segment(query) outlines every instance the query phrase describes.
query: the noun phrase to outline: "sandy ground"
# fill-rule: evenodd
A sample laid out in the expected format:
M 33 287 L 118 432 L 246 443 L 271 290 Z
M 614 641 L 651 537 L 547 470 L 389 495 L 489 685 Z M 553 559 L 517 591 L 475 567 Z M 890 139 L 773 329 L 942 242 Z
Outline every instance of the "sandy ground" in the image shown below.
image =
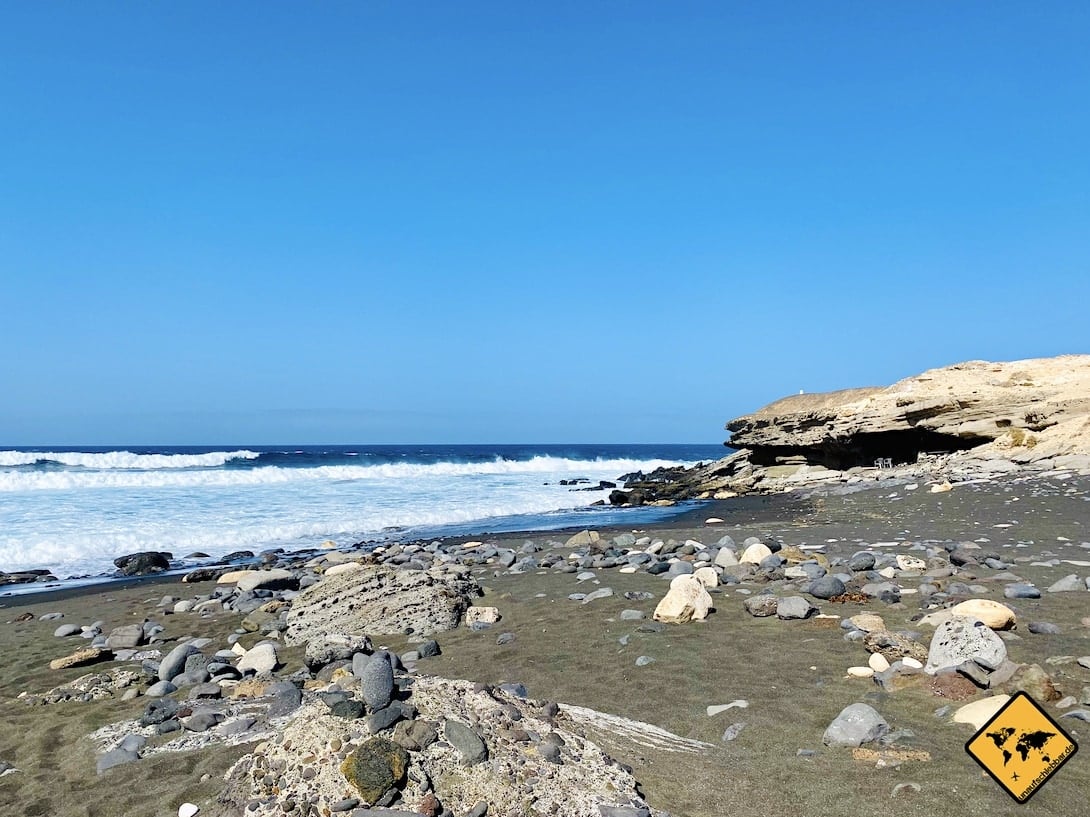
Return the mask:
M 751 618 L 742 608 L 743 595 L 727 585 L 715 594 L 716 609 L 707 622 L 668 627 L 661 633 L 638 633 L 638 622 L 619 620 L 623 608 L 651 611 L 668 587 L 664 579 L 599 570 L 598 585 L 612 587 L 616 595 L 583 606 L 566 595 L 596 588 L 568 574 L 480 575 L 487 599 L 504 618 L 492 631 L 440 633 L 443 655 L 419 662 L 422 673 L 484 681 L 525 683 L 533 697 L 580 705 L 647 722 L 712 745 L 696 754 L 662 752 L 601 735 L 606 748 L 633 767 L 649 802 L 674 814 L 703 817 L 733 814 L 790 815 L 1069 815 L 1090 814 L 1090 755 L 1079 753 L 1023 807 L 982 774 L 963 749 L 973 730 L 933 714 L 950 701 L 919 688 L 886 694 L 870 681 L 844 678 L 846 667 L 867 663 L 862 646 L 845 641 L 835 620 L 784 621 Z M 89 671 L 85 668 L 51 671 L 47 663 L 86 642 L 51 635 L 59 623 L 85 624 L 103 618 L 109 628 L 150 616 L 165 624 L 169 638 L 207 634 L 222 641 L 238 624 L 238 616 L 163 616 L 155 605 L 164 594 L 186 597 L 209 589 L 172 582 L 112 586 L 71 594 L 0 598 L 0 758 L 20 770 L 0 777 L 0 815 L 173 815 L 182 801 L 196 802 L 210 815 L 223 772 L 245 748 L 207 750 L 145 759 L 96 776 L 94 750 L 85 735 L 102 724 L 140 714 L 144 700 L 32 705 L 16 698 L 22 692 L 39 693 Z M 655 536 L 713 543 L 722 535 L 775 537 L 787 544 L 827 544 L 829 555 L 851 554 L 865 542 L 975 540 L 1012 558 L 1090 560 L 1090 482 L 1062 479 L 961 487 L 943 495 L 888 486 L 864 493 L 807 500 L 757 497 L 712 504 L 647 532 Z M 1047 594 L 1040 600 L 1009 601 L 1023 623 L 1007 646 L 1013 661 L 1043 665 L 1064 694 L 1078 695 L 1090 682 L 1090 672 L 1073 662 L 1049 663 L 1049 658 L 1090 655 L 1090 592 Z M 860 700 L 872 704 L 896 728 L 916 733 L 904 746 L 929 752 L 932 759 L 885 768 L 853 759 L 849 750 L 823 748 L 821 734 L 842 707 Z M 912 628 L 918 609 L 910 595 L 900 605 L 818 603 L 824 613 L 846 616 L 865 610 L 881 614 L 891 629 Z M 1014 571 L 1043 589 L 1066 574 L 1090 575 L 1090 567 L 1061 563 L 1054 566 L 1015 565 Z M 1033 636 L 1023 625 L 1039 619 L 1060 625 L 1061 635 Z M 1002 601 L 1002 587 L 991 570 L 979 570 L 977 579 Z M 515 543 L 564 539 L 559 534 L 529 534 L 501 537 Z M 1059 721 L 1077 742 L 1090 726 L 1076 719 Z M 708 717 L 706 706 L 745 700 L 749 705 Z M 650 590 L 656 599 L 639 603 L 623 598 L 625 590 Z M 735 723 L 745 724 L 735 741 L 722 742 L 723 730 Z M 891 797 L 895 786 L 906 781 L 921 788 Z M 36 620 L 47 612 L 64 612 L 62 622 Z M 512 645 L 495 644 L 502 631 L 517 635 Z M 634 664 L 641 654 L 656 660 L 643 668 Z M 385 643 L 398 650 L 411 646 L 394 638 Z M 703 525 L 713 515 L 727 519 L 725 524 Z M 36 619 L 14 623 L 26 611 Z

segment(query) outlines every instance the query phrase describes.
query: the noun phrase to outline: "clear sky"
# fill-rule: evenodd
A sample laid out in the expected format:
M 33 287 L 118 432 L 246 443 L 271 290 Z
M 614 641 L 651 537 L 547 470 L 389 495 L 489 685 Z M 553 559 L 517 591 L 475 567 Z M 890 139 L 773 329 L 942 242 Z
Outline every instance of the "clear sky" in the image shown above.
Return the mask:
M 1004 360 L 1090 350 L 1090 3 L 354 2 L 0 3 L 0 444 L 161 444 L 317 442 L 719 442 L 724 421 L 790 393 L 878 384 L 965 359 Z

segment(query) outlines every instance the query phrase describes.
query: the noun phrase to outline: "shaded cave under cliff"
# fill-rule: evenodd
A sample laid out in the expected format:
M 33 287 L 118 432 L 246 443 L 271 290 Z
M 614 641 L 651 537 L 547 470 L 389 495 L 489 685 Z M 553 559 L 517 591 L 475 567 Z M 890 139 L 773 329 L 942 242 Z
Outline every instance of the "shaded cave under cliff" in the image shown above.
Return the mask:
M 989 438 L 964 438 L 921 429 L 902 430 L 861 433 L 842 438 L 831 438 L 812 446 L 762 446 L 751 449 L 750 461 L 756 465 L 765 466 L 804 462 L 811 465 L 819 465 L 836 470 L 845 470 L 855 467 L 874 467 L 879 460 L 889 460 L 894 465 L 915 464 L 922 454 L 946 454 L 970 449 L 989 442 Z

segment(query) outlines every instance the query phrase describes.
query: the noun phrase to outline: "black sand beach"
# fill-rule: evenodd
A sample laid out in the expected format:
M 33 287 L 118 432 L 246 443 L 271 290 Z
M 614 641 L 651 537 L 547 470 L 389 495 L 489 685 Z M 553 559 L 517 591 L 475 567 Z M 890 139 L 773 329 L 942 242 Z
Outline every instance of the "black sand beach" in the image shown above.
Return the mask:
M 619 733 L 611 743 L 608 730 L 595 732 L 603 747 L 631 767 L 650 806 L 691 817 L 744 813 L 783 815 L 902 814 L 1086 814 L 1090 766 L 1080 753 L 1035 795 L 1030 806 L 1020 807 L 975 765 L 962 748 L 973 728 L 948 722 L 951 709 L 994 693 L 963 683 L 922 683 L 890 693 L 870 679 L 846 678 L 847 667 L 866 665 L 868 656 L 860 644 L 845 639 L 839 620 L 865 611 L 881 615 L 890 631 L 915 631 L 926 647 L 932 628 L 917 625 L 920 595 L 907 592 L 898 602 L 810 599 L 827 617 L 795 621 L 752 617 L 741 603 L 768 588 L 778 596 L 800 595 L 797 580 L 745 581 L 712 589 L 715 610 L 705 621 L 645 628 L 670 582 L 664 577 L 602 569 L 581 583 L 572 573 L 545 570 L 516 574 L 485 566 L 474 570 L 486 594 L 477 604 L 498 607 L 502 621 L 491 629 L 438 632 L 442 655 L 418 661 L 416 673 L 490 683 L 524 683 L 529 695 L 646 722 L 707 745 L 694 753 L 641 747 Z M 786 546 L 820 545 L 830 561 L 867 549 L 923 556 L 950 543 L 973 542 L 1012 565 L 1004 571 L 972 566 L 955 577 L 979 595 L 1006 603 L 1018 616 L 1018 627 L 1003 636 L 1012 661 L 1043 668 L 1062 701 L 1045 703 L 1054 718 L 1090 703 L 1090 671 L 1075 660 L 1090 653 L 1089 591 L 1043 593 L 1040 599 L 1006 599 L 1003 590 L 1009 573 L 1044 590 L 1067 574 L 1090 574 L 1090 479 L 1062 475 L 960 485 L 945 494 L 885 483 L 852 495 L 749 497 L 709 503 L 664 524 L 636 532 L 657 539 L 712 545 L 728 534 L 740 545 L 750 535 Z M 150 618 L 164 625 L 164 653 L 182 637 L 207 636 L 221 650 L 242 617 L 232 613 L 165 615 L 161 597 L 194 598 L 216 587 L 168 579 L 0 598 L 0 760 L 17 769 L 0 777 L 0 813 L 36 815 L 174 815 L 183 802 L 199 804 L 202 815 L 230 814 L 217 800 L 225 771 L 248 745 L 155 755 L 96 774 L 96 749 L 87 734 L 108 723 L 140 716 L 145 698 L 35 703 L 34 697 L 83 675 L 126 665 L 115 662 L 51 671 L 49 662 L 85 644 L 80 638 L 54 638 L 57 625 L 105 622 L 104 630 Z M 855 758 L 851 749 L 824 747 L 821 734 L 842 708 L 857 701 L 872 704 L 898 733 L 890 754 Z M 483 538 L 487 543 L 520 548 L 524 542 L 563 542 L 567 533 L 531 533 Z M 301 647 L 283 650 L 281 678 L 303 668 Z M 373 641 L 400 654 L 416 647 L 405 637 L 379 637 Z M 614 595 L 584 604 L 567 597 L 605 587 Z M 1085 728 L 1083 721 L 1069 717 L 1059 721 L 1077 742 Z M 1054 623 L 1058 634 L 1033 634 L 1029 622 Z M 649 591 L 649 601 L 626 600 L 625 591 Z M 646 613 L 643 621 L 621 619 L 628 608 Z M 708 706 L 745 702 L 709 717 Z M 267 636 L 247 632 L 240 641 L 247 646 Z M 500 633 L 513 633 L 510 643 L 496 644 Z M 55 611 L 65 615 L 60 620 L 38 620 Z M 909 591 L 924 578 L 899 582 Z

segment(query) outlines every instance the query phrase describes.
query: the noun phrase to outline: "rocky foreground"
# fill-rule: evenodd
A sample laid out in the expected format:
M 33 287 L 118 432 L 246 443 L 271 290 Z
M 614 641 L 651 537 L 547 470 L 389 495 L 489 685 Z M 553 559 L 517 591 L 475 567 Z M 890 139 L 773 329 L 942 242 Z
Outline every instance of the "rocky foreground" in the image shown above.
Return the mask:
M 610 498 L 617 505 L 699 498 L 721 498 L 753 492 L 772 493 L 818 485 L 855 486 L 891 477 L 932 479 L 953 482 L 1059 469 L 1090 473 L 1090 355 L 1069 355 L 1001 363 L 971 361 L 925 372 L 885 387 L 859 388 L 826 393 L 792 395 L 726 424 L 731 435 L 726 444 L 738 452 L 721 460 L 689 469 L 669 469 L 634 479 Z

